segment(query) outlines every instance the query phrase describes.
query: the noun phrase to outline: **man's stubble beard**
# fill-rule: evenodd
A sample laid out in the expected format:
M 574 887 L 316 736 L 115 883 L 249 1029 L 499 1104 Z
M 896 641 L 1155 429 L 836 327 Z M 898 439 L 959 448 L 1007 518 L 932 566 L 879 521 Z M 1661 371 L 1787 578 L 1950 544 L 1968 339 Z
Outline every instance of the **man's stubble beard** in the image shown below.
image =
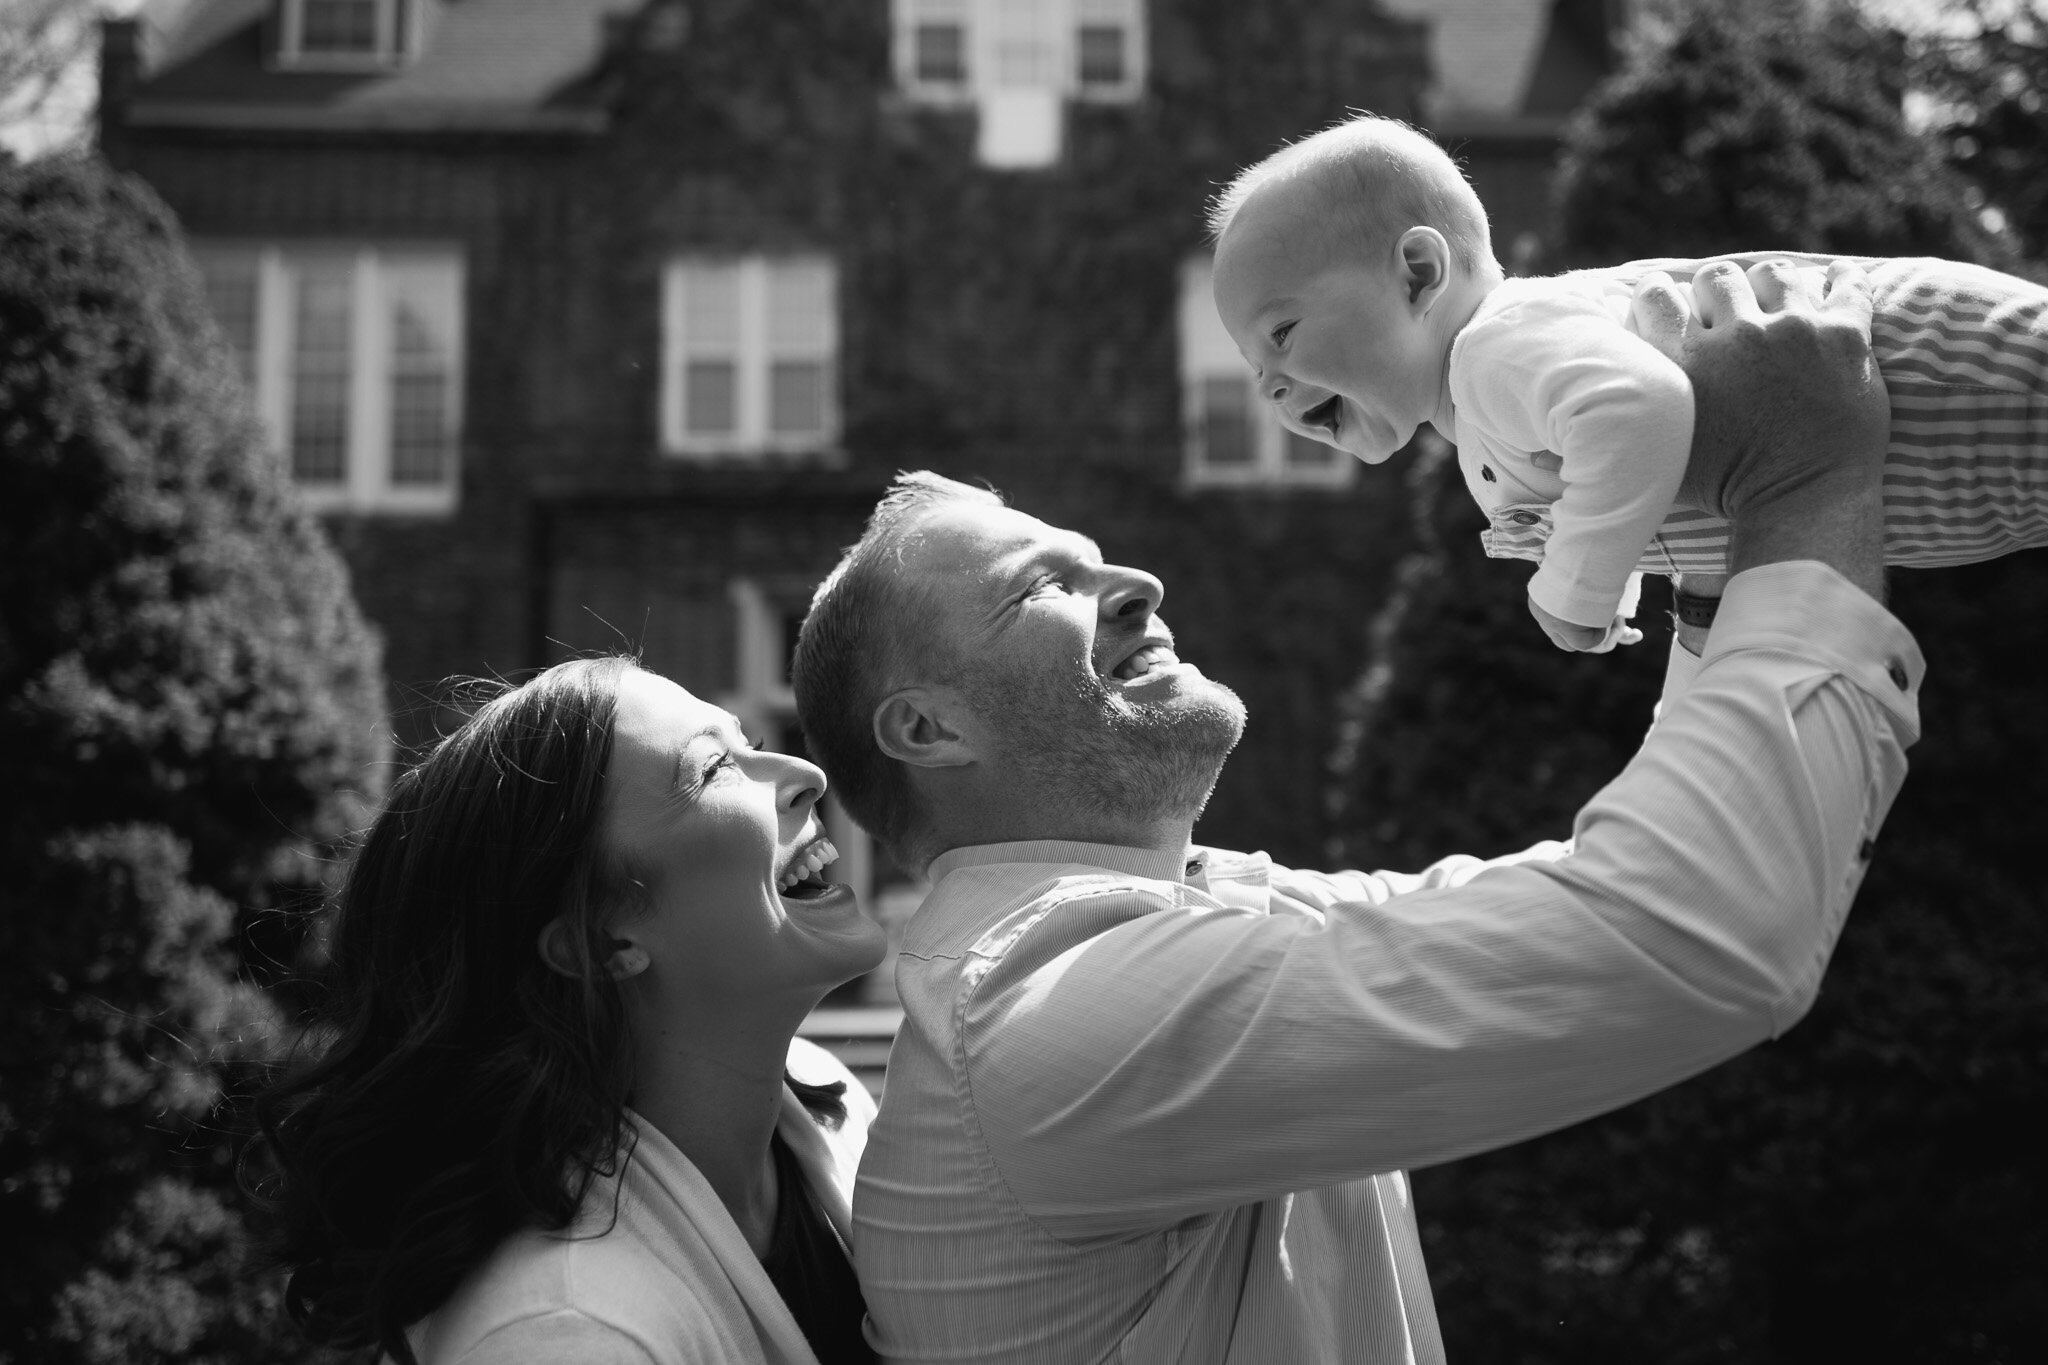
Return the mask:
M 1028 785 L 1044 799 L 1064 802 L 1080 812 L 1120 823 L 1184 818 L 1191 821 L 1203 810 L 1224 762 L 1241 735 L 1245 720 L 1244 705 L 1231 689 L 1203 677 L 1198 690 L 1155 702 L 1133 701 L 1091 673 L 1080 676 L 1021 675 L 991 670 L 965 681 L 973 705 L 981 715 L 995 722 L 1003 743 L 1003 761 L 1021 785 Z

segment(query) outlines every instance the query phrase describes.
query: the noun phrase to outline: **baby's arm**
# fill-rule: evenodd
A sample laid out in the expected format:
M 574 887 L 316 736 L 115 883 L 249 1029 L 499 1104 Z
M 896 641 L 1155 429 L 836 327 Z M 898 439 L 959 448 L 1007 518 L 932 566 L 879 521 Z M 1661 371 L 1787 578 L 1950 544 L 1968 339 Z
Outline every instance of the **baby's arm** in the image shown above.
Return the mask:
M 1675 498 L 1690 449 L 1693 413 L 1690 387 L 1680 367 L 1602 312 L 1593 301 L 1539 298 L 1511 305 L 1480 324 L 1461 346 L 1466 393 L 1458 396 L 1461 423 L 1470 417 L 1512 446 L 1557 452 L 1563 491 L 1552 506 L 1553 530 L 1528 591 L 1532 613 L 1562 648 L 1597 649 L 1628 641 L 1628 627 L 1616 614 L 1637 564 Z

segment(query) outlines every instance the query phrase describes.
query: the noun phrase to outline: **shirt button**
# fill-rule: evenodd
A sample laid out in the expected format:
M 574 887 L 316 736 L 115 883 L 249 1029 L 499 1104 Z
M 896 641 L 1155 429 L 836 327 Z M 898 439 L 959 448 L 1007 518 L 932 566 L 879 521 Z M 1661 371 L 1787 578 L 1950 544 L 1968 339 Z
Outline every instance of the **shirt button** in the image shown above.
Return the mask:
M 1887 667 L 1887 673 L 1890 679 L 1899 690 L 1904 691 L 1908 690 L 1908 676 L 1901 663 L 1893 660 Z
M 1526 511 L 1521 511 L 1510 514 L 1510 520 L 1521 526 L 1531 526 L 1537 524 L 1540 520 L 1539 514 Z
M 1490 466 L 1482 466 L 1481 473 L 1481 477 L 1488 482 L 1496 482 L 1497 478 Z

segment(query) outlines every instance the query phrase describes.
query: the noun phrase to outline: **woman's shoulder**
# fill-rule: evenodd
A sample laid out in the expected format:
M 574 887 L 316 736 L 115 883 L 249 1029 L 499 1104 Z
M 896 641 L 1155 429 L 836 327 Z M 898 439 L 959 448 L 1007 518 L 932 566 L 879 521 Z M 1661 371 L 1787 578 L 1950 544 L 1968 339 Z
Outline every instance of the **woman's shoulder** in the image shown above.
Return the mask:
M 493 1365 L 545 1360 L 594 1365 L 640 1365 L 653 1358 L 723 1359 L 715 1323 L 719 1317 L 694 1279 L 648 1245 L 631 1217 L 609 1217 L 615 1182 L 600 1181 L 586 1201 L 597 1214 L 560 1233 L 528 1229 L 511 1235 L 461 1283 L 448 1301 L 409 1332 L 420 1365 Z

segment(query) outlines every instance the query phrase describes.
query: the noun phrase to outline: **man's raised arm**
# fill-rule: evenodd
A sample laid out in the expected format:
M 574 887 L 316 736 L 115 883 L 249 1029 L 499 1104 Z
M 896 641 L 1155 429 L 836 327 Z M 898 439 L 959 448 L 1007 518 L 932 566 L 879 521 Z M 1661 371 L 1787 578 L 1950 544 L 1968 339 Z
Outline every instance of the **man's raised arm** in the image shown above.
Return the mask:
M 991 1149 L 1026 1208 L 1060 1234 L 1109 1235 L 1296 1189 L 1466 1155 L 1577 1122 L 1683 1079 L 1786 1029 L 1809 1008 L 1917 734 L 1918 650 L 1882 605 L 1879 487 L 1884 401 L 1859 324 L 1853 277 L 1819 301 L 1787 289 L 1787 314 L 1762 314 L 1739 270 L 1698 283 L 1699 319 L 1669 318 L 1701 401 L 1690 486 L 1700 503 L 1736 521 L 1735 569 L 1697 672 L 1633 762 L 1580 813 L 1570 856 L 1490 867 L 1457 884 L 1302 915 L 1144 915 L 1076 943 L 982 1002 L 977 1040 L 1002 1074 L 1031 1076 L 1029 1087 L 976 1092 Z

